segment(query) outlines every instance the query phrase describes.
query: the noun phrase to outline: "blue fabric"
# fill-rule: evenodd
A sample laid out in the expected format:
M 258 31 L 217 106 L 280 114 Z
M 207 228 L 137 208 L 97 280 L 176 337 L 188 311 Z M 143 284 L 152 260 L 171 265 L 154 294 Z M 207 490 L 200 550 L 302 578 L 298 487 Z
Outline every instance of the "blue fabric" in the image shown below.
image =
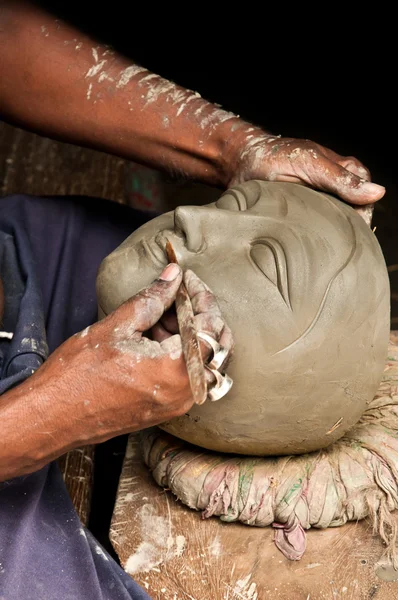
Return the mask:
M 121 243 L 132 231 L 146 220 L 145 215 L 106 201 L 76 198 L 37 198 L 22 196 L 12 196 L 0 200 L 0 271 L 5 293 L 5 309 L 2 330 L 14 333 L 13 340 L 0 340 L 0 395 L 23 381 L 39 368 L 50 352 L 70 336 L 96 321 L 95 277 L 101 260 Z M 73 506 L 56 463 L 52 463 L 35 473 L 0 484 L 0 600 L 146 600 L 150 597 L 122 570 L 81 524 Z

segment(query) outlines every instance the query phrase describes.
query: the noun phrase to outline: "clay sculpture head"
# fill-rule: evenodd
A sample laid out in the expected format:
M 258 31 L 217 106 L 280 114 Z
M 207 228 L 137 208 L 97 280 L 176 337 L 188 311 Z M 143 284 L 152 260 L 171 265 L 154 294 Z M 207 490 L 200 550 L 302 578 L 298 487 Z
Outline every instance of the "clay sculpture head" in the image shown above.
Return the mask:
M 340 437 L 357 422 L 377 390 L 385 363 L 389 334 L 389 283 L 384 258 L 374 234 L 352 208 L 328 195 L 294 184 L 250 181 L 225 192 L 217 202 L 201 207 L 184 206 L 150 221 L 136 231 L 102 263 L 97 282 L 100 317 L 106 315 L 157 277 L 167 262 L 164 248 L 167 237 L 171 240 L 181 266 L 195 271 L 216 294 L 224 315 L 234 334 L 236 350 L 228 371 L 234 381 L 233 389 L 221 400 L 194 407 L 185 415 L 162 425 L 163 429 L 194 444 L 216 451 L 258 455 L 276 455 L 302 453 L 325 447 Z

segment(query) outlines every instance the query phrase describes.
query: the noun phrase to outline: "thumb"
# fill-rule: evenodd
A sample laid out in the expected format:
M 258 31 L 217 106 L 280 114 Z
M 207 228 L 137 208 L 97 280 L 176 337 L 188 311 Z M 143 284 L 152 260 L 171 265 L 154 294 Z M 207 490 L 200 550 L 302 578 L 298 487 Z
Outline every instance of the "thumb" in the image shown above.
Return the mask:
M 123 317 L 130 319 L 135 331 L 142 333 L 148 330 L 156 324 L 166 310 L 168 310 L 175 300 L 177 292 L 182 280 L 182 273 L 181 269 L 177 264 L 171 263 L 163 270 L 158 279 L 154 281 L 151 285 L 143 289 L 130 299 L 123 305 Z
M 314 182 L 317 187 L 326 191 L 334 193 L 347 202 L 358 205 L 364 205 L 373 203 L 382 198 L 385 193 L 385 188 L 379 185 L 363 179 L 354 173 L 329 159 L 326 159 L 323 169 L 319 170 L 314 177 Z

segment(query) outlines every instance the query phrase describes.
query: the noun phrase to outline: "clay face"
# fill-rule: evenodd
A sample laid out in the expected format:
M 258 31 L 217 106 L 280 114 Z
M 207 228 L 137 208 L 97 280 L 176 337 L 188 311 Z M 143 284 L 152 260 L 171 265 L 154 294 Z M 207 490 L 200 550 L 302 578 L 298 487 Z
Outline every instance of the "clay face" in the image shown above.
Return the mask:
M 152 220 L 133 233 L 101 266 L 97 286 L 100 315 L 107 314 L 157 277 L 167 262 L 164 250 L 166 236 L 171 240 L 182 267 L 194 270 L 214 291 L 235 338 L 236 351 L 228 372 L 235 381 L 231 392 L 219 402 L 196 406 L 186 415 L 163 425 L 163 429 L 195 444 L 218 451 L 265 455 L 301 453 L 327 446 L 355 424 L 376 391 L 384 367 L 389 335 L 389 284 L 384 260 L 375 236 L 353 209 L 329 196 L 294 184 L 251 181 L 228 191 L 215 203 L 202 207 L 182 207 Z

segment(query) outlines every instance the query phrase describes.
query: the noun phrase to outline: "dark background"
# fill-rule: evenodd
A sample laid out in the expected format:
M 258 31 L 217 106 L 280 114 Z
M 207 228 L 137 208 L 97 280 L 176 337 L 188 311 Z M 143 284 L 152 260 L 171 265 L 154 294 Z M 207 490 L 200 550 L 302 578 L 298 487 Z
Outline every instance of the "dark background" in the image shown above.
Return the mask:
M 78 26 L 98 39 L 111 45 L 145 67 L 190 89 L 276 134 L 313 139 L 344 155 L 354 155 L 370 168 L 374 181 L 387 187 L 386 199 L 376 205 L 373 223 L 389 267 L 392 289 L 392 328 L 398 324 L 398 255 L 396 247 L 398 224 L 396 161 L 396 54 L 393 27 L 395 17 L 383 6 L 362 5 L 355 9 L 351 6 L 330 4 L 311 7 L 282 5 L 228 4 L 170 6 L 148 3 L 144 6 L 118 1 L 102 4 L 82 2 L 40 2 L 55 13 Z M 105 197 L 122 202 L 125 161 L 99 153 L 54 142 L 0 124 L 0 194 L 23 192 L 41 194 L 74 193 Z M 120 438 L 97 447 L 95 482 L 90 528 L 108 549 L 107 535 L 125 440 Z
M 175 4 L 132 3 L 115 0 L 111 3 L 81 2 L 56 2 L 49 0 L 40 3 L 52 11 L 151 70 L 184 86 L 200 92 L 202 96 L 279 135 L 308 138 L 330 147 L 340 154 L 356 156 L 370 168 L 373 180 L 388 187 L 387 198 L 377 208 L 374 220 L 388 263 L 395 262 L 394 248 L 390 244 L 396 233 L 391 228 L 391 218 L 395 217 L 396 177 L 396 64 L 397 56 L 393 26 L 395 15 L 382 5 L 353 5 L 332 3 L 320 5 L 260 4 L 249 3 Z

